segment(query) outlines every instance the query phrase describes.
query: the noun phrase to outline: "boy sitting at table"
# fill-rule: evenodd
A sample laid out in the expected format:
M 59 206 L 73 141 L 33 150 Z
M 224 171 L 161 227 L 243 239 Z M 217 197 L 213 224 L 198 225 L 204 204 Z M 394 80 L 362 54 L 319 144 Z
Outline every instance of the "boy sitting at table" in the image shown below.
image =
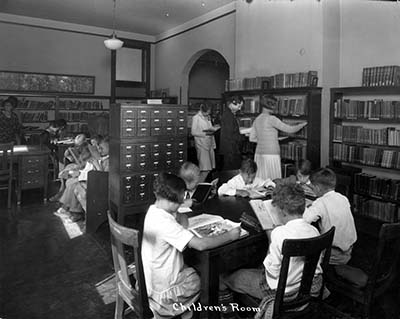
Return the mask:
M 228 304 L 232 302 L 233 296 L 231 290 L 252 296 L 258 299 L 262 299 L 261 308 L 261 312 L 257 313 L 257 318 L 271 318 L 272 316 L 274 299 L 279 279 L 282 257 L 282 247 L 284 239 L 298 239 L 316 237 L 320 235 L 318 230 L 303 219 L 303 214 L 305 207 L 305 196 L 301 185 L 290 183 L 277 184 L 272 195 L 272 204 L 278 211 L 283 225 L 277 227 L 271 231 L 266 231 L 270 242 L 268 253 L 263 263 L 262 267 L 254 269 L 241 269 L 227 276 L 222 276 L 220 283 L 220 302 L 224 304 Z M 290 300 L 291 297 L 295 298 L 301 282 L 304 263 L 301 257 L 291 258 L 288 273 L 285 294 L 285 300 Z M 311 291 L 317 296 L 322 286 L 322 270 L 320 265 L 317 265 Z M 234 317 L 231 307 L 226 306 L 227 311 L 222 314 L 224 318 Z
M 191 198 L 195 191 L 198 184 L 199 184 L 200 180 L 200 170 L 198 166 L 191 162 L 187 162 L 183 163 L 179 171 L 179 175 L 178 176 L 184 180 L 186 187 L 184 202 L 181 207 L 190 207 L 193 205 L 193 201 Z
M 332 226 L 335 226 L 335 232 L 333 240 L 330 261 L 330 265 L 344 265 L 350 260 L 353 246 L 357 239 L 357 235 L 353 217 L 348 199 L 343 195 L 335 191 L 336 183 L 336 175 L 331 169 L 325 168 L 321 168 L 312 174 L 310 178 L 314 192 L 319 198 L 314 201 L 311 206 L 306 209 L 303 216 L 304 220 L 310 223 L 317 222 L 321 233 L 329 231 Z
M 250 196 L 250 190 L 261 190 L 266 188 L 270 186 L 274 187 L 276 184 L 269 179 L 265 181 L 257 177 L 256 176 L 257 168 L 257 164 L 251 159 L 244 159 L 241 164 L 240 170 L 239 174 L 232 178 L 226 183 L 222 184 L 218 190 L 218 195 L 221 196 L 221 195 L 236 196 L 246 197 Z

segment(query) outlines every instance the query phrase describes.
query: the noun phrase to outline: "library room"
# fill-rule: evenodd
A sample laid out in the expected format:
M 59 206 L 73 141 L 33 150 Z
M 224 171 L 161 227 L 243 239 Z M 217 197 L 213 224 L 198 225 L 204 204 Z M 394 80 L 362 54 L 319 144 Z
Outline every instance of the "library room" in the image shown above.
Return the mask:
M 311 318 L 316 319 L 400 319 L 400 2 L 396 0 L 98 0 L 33 0 L 0 1 L 0 165 L 0 319 L 216 318 L 229 319 Z

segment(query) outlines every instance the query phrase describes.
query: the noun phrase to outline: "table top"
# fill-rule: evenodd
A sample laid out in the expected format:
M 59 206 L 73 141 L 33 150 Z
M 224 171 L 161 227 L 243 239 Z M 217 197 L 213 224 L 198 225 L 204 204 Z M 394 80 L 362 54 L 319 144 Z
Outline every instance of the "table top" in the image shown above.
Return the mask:
M 33 145 L 14 145 L 13 149 L 14 155 L 15 156 L 29 156 L 40 155 L 49 154 L 50 150 L 45 146 Z

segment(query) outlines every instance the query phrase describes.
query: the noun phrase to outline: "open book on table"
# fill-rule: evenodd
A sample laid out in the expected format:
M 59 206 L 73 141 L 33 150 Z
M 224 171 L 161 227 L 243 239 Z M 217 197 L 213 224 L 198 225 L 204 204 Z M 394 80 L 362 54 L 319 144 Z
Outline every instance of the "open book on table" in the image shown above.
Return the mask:
M 220 235 L 236 227 L 240 227 L 240 223 L 236 223 L 228 219 L 224 219 L 224 218 L 218 215 L 205 214 L 201 214 L 196 216 L 188 218 L 189 224 L 188 229 L 194 233 L 197 236 L 201 238 L 204 237 L 210 237 Z M 240 238 L 247 236 L 250 233 L 241 227 Z
M 250 204 L 263 230 L 271 230 L 277 226 L 282 225 L 279 215 L 278 211 L 272 204 L 272 200 L 261 200 L 250 200 Z

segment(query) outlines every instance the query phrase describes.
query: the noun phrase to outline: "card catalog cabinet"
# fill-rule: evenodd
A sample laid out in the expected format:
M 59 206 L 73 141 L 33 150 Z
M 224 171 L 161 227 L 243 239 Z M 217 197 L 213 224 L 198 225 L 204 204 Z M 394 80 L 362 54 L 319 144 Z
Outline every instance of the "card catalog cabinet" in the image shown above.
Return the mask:
M 174 173 L 178 172 L 179 168 L 186 159 L 187 155 L 187 106 L 175 105 L 142 105 L 127 103 L 112 105 L 110 115 L 110 167 L 109 180 L 111 208 L 118 211 L 123 217 L 127 214 L 143 213 L 154 200 L 152 187 L 155 177 L 162 171 Z

